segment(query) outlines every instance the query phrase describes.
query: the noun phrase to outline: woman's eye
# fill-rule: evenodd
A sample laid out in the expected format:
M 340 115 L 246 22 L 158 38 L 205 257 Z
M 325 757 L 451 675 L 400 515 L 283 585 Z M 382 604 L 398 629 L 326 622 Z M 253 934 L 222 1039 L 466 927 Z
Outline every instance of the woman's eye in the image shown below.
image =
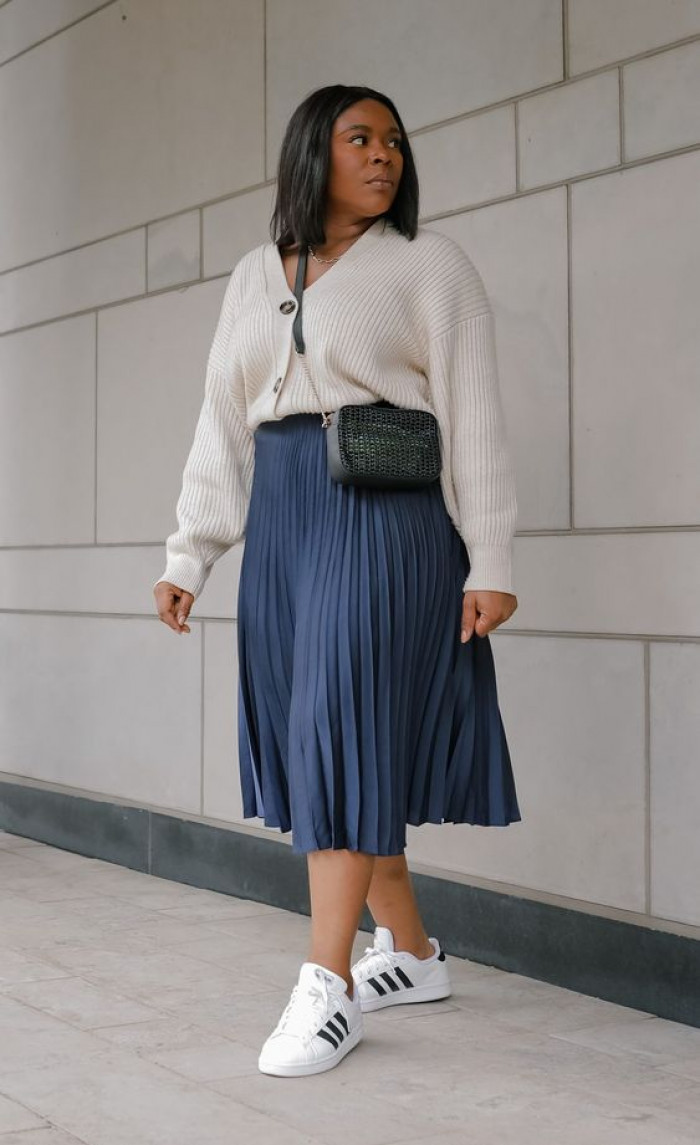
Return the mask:
M 368 137 L 364 134 L 360 134 L 352 137 L 351 136 L 349 142 L 354 142 L 354 140 L 359 138 L 364 139 Z M 400 147 L 400 139 L 397 137 L 393 139 L 390 141 L 392 142 Z

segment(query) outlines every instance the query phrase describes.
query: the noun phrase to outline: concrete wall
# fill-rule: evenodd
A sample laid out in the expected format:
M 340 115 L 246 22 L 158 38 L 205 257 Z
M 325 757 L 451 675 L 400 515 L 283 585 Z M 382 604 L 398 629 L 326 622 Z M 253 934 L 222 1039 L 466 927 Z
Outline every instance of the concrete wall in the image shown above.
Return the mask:
M 177 637 L 155 615 L 152 593 L 203 391 L 204 363 L 229 271 L 240 254 L 267 239 L 276 159 L 287 117 L 309 89 L 330 82 L 366 82 L 389 92 L 402 112 L 418 159 L 424 223 L 462 242 L 481 271 L 495 308 L 502 391 L 516 468 L 520 514 L 514 555 L 519 610 L 491 639 L 524 822 L 505 829 L 444 825 L 409 828 L 409 861 L 443 876 L 697 937 L 700 933 L 700 703 L 700 322 L 700 3 L 696 0 L 437 0 L 340 3 L 284 0 L 126 0 L 104 3 L 11 0 L 0 7 L 0 575 L 0 768 L 8 776 L 228 824 L 266 838 L 280 834 L 241 817 L 236 751 L 236 591 L 242 546 L 235 546 L 218 564 L 193 612 L 191 636 Z

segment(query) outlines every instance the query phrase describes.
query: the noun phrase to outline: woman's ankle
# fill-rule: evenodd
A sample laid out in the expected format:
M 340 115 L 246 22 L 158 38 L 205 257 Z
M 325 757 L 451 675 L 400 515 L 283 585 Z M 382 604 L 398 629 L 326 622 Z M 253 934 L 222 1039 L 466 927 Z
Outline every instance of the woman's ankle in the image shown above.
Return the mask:
M 321 956 L 317 956 L 314 952 L 310 951 L 308 955 L 308 961 L 315 962 L 336 973 L 346 980 L 346 991 L 349 997 L 352 998 L 354 983 L 351 968 L 347 966 L 341 967 L 340 963 L 333 959 L 327 959 Z
M 425 960 L 431 957 L 435 954 L 435 950 L 432 944 L 428 942 L 427 948 L 422 945 L 405 948 L 412 954 L 420 960 Z
M 395 950 L 410 953 L 422 960 L 429 958 L 435 953 L 434 948 L 427 935 L 421 936 L 407 936 L 403 937 L 400 932 L 395 932 L 392 930 Z

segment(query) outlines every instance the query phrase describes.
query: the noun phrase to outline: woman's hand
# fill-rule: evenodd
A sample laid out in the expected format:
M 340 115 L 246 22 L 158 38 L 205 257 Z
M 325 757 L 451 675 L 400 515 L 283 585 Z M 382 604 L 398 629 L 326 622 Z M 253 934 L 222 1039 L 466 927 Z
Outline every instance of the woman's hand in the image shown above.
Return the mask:
M 508 619 L 518 607 L 515 594 L 486 590 L 467 591 L 464 593 L 461 632 L 461 643 L 469 640 L 473 632 L 482 637 Z
M 166 581 L 159 581 L 155 586 L 154 590 L 159 618 L 170 627 L 179 633 L 192 631 L 185 622 L 188 616 L 195 597 L 190 593 Z

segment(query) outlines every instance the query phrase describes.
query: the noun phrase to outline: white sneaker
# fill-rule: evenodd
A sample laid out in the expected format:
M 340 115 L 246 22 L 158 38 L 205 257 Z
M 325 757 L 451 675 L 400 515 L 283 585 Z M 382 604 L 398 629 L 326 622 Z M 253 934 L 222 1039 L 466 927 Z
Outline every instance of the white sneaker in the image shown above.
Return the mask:
M 429 940 L 435 949 L 433 955 L 423 960 L 406 951 L 395 951 L 393 933 L 389 928 L 377 926 L 374 933 L 374 943 L 352 967 L 352 973 L 358 990 L 363 1013 L 392 1005 L 440 999 L 449 996 L 451 988 L 445 953 L 441 949 L 438 939 L 432 936 Z
M 358 1044 L 363 1034 L 363 1021 L 357 985 L 352 1000 L 346 995 L 347 983 L 343 977 L 317 963 L 307 961 L 302 964 L 297 984 L 293 988 L 290 999 L 275 1028 L 263 1044 L 258 1063 L 261 1072 L 279 1076 L 299 1076 L 323 1072 L 336 1066 L 350 1050 Z

